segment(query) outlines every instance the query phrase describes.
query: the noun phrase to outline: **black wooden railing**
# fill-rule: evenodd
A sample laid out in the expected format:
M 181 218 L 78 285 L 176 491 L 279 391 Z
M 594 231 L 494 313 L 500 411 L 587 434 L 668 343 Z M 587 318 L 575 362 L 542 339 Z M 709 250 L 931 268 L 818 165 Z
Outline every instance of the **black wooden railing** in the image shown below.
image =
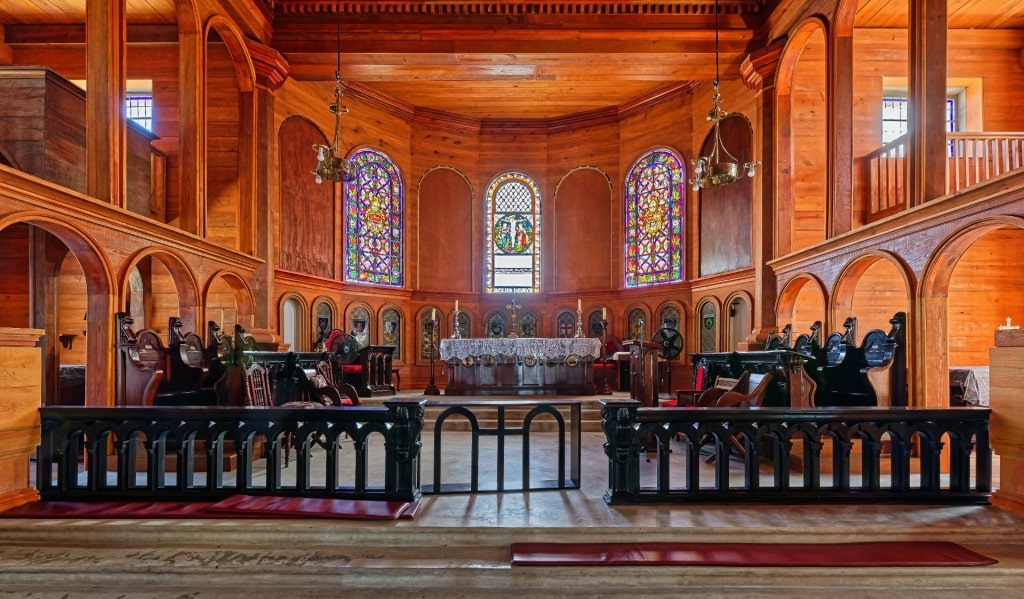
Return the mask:
M 383 407 L 304 408 L 124 407 L 113 408 L 41 407 L 41 441 L 38 452 L 36 484 L 42 499 L 81 500 L 95 499 L 186 501 L 216 500 L 235 494 L 244 494 L 411 501 L 419 498 L 419 461 L 424 399 L 384 400 Z M 367 447 L 371 434 L 383 437 L 383 464 L 378 472 L 369 467 Z M 313 477 L 312 457 L 314 445 L 325 448 L 325 466 Z M 253 461 L 266 457 L 266 476 L 256 483 L 253 474 Z M 352 460 L 352 478 L 343 481 L 339 479 L 341 460 Z M 85 477 L 79 477 L 80 464 L 85 466 Z M 173 464 L 173 474 L 166 471 L 168 463 Z M 289 454 L 294 449 L 293 465 Z
M 441 410 L 434 418 L 434 472 L 432 484 L 423 484 L 424 494 L 473 493 L 488 491 L 533 491 L 581 488 L 580 464 L 581 458 L 581 402 L 577 400 L 443 400 L 427 404 L 430 411 Z M 446 422 L 463 420 L 468 423 L 471 455 L 468 479 L 443 481 L 442 463 Z M 531 475 L 531 459 L 534 442 L 542 431 L 544 421 L 553 421 L 556 429 L 554 441 L 557 458 L 555 478 L 537 481 Z M 518 438 L 521 443 L 520 459 L 521 463 L 521 477 L 518 485 L 509 486 L 506 482 L 505 470 L 507 442 L 511 438 Z M 480 442 L 483 437 L 495 437 L 495 451 L 493 455 L 495 473 L 493 486 L 480 484 L 481 461 Z M 494 412 L 495 427 L 481 426 L 480 415 Z M 568 429 L 564 414 L 559 410 L 567 410 L 569 415 Z
M 694 501 L 843 502 L 988 503 L 992 484 L 992 456 L 989 441 L 989 410 L 985 408 L 926 409 L 922 408 L 693 408 L 643 408 L 634 400 L 602 400 L 602 424 L 606 437 L 605 450 L 610 462 L 609 485 L 604 498 L 608 503 L 682 503 Z M 742 461 L 742 480 L 731 481 L 730 462 Z M 713 460 L 714 469 L 700 467 Z M 712 470 L 713 480 L 701 480 L 705 476 Z

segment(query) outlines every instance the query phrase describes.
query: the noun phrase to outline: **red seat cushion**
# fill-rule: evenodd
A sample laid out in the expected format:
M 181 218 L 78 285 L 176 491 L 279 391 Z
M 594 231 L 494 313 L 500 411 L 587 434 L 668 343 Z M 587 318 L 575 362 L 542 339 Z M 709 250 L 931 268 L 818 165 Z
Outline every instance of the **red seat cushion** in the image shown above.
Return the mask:
M 342 368 L 343 373 L 350 374 L 358 374 L 362 372 L 362 365 L 358 364 L 351 364 L 349 365 L 343 365 Z

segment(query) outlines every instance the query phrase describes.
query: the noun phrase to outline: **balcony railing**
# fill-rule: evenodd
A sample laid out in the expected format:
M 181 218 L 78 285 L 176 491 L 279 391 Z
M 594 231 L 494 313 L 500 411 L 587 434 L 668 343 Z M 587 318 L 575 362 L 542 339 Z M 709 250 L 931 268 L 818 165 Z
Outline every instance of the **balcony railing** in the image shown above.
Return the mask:
M 945 193 L 952 194 L 1014 170 L 1024 167 L 1024 133 L 1006 132 L 986 132 L 982 133 L 948 133 L 946 145 L 947 162 Z M 867 221 L 874 221 L 905 209 L 907 205 L 906 135 L 884 145 L 863 157 L 864 182 L 869 198 Z

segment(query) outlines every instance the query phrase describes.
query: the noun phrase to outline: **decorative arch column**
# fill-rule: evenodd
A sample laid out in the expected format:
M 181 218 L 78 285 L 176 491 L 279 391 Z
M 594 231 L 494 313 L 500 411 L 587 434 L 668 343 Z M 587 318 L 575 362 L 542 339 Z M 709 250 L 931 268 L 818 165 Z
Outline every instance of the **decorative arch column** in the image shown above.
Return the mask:
M 751 307 L 751 322 L 752 330 L 747 339 L 747 349 L 762 349 L 770 331 L 776 327 L 775 307 L 777 299 L 777 284 L 775 275 L 767 263 L 775 258 L 775 238 L 777 185 L 776 170 L 778 161 L 776 133 L 778 124 L 782 120 L 776 102 L 776 76 L 785 42 L 783 38 L 747 56 L 740 67 L 744 82 L 749 89 L 756 90 L 760 88 L 760 152 L 761 165 L 752 204 L 752 219 L 755 224 L 752 242 L 752 261 L 754 269 L 754 300 Z

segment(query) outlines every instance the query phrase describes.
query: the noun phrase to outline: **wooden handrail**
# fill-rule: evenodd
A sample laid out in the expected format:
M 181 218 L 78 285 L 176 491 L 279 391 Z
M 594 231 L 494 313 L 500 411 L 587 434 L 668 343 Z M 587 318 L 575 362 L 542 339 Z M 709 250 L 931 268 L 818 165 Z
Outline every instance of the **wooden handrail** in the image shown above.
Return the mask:
M 1011 171 L 1024 167 L 1024 132 L 956 132 L 946 134 L 946 151 L 947 161 L 945 194 L 953 194 Z M 906 160 L 908 153 L 905 134 L 862 157 L 864 178 L 863 182 L 869 197 L 867 221 L 875 221 L 907 207 L 906 188 Z

